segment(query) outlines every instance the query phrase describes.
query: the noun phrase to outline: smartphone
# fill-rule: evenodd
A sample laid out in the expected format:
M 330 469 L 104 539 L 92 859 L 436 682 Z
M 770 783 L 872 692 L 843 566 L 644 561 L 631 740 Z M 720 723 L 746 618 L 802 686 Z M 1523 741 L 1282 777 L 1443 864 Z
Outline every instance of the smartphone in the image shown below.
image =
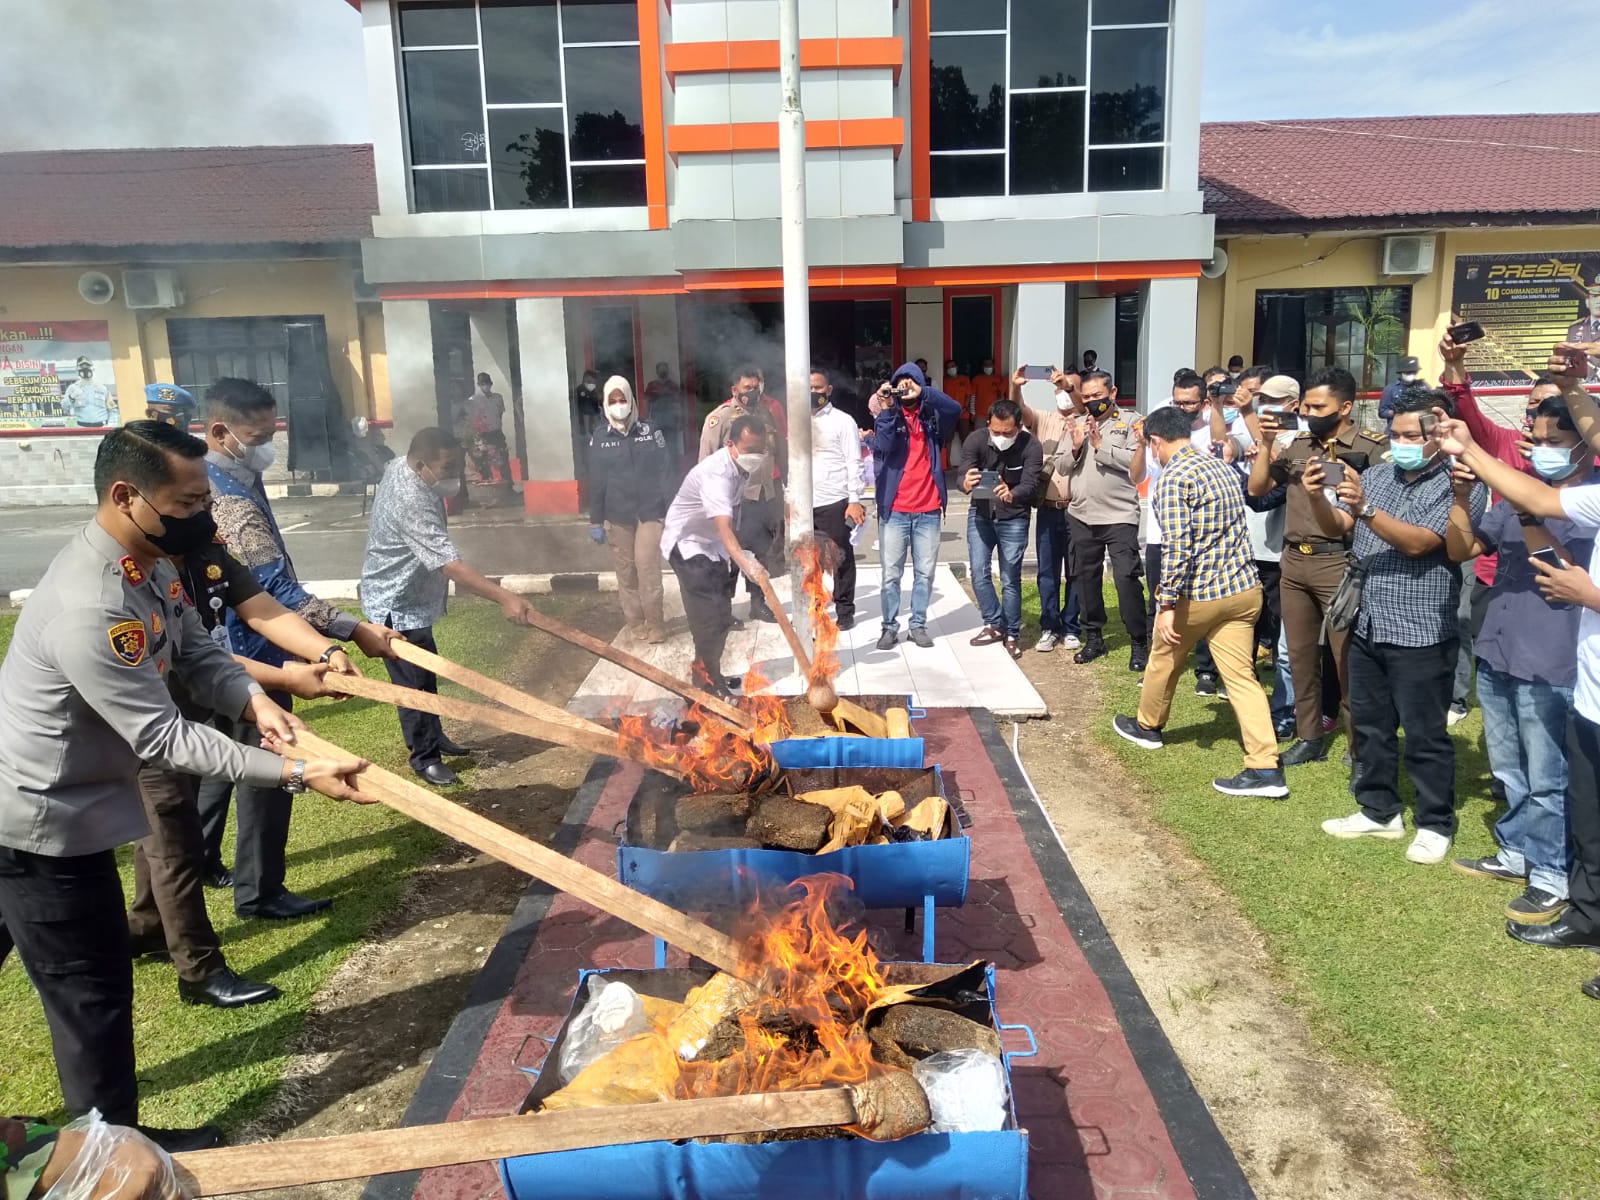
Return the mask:
M 1424 438 L 1432 437 L 1437 427 L 1437 416 L 1429 411 L 1419 414 L 1420 425 Z
M 974 488 L 971 494 L 973 500 L 992 500 L 994 496 L 994 489 L 1000 478 L 999 470 L 981 470 L 979 482 Z
M 1482 339 L 1486 336 L 1484 328 L 1480 322 L 1471 321 L 1448 327 L 1447 335 L 1451 342 L 1459 345 Z
M 1546 546 L 1536 550 L 1529 551 L 1530 560 L 1539 561 L 1554 569 L 1563 569 L 1565 565 L 1553 546 Z
M 1282 407 L 1268 406 L 1261 409 L 1261 416 L 1273 416 L 1280 431 L 1298 431 L 1301 427 L 1298 414 L 1285 411 Z
M 1345 480 L 1346 466 L 1341 462 L 1330 462 L 1322 463 L 1322 468 L 1324 479 L 1324 488 L 1335 488 Z
M 1047 366 L 1024 365 L 1021 369 L 1021 374 L 1024 380 L 1047 381 L 1051 376 L 1051 369 Z

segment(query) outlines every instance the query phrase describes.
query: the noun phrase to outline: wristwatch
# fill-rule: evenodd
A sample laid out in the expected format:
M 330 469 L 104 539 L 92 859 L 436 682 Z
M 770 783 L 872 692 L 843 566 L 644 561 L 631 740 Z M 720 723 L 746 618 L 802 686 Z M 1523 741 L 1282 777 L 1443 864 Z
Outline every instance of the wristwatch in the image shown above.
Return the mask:
M 1358 519 L 1369 521 L 1380 511 L 1374 502 L 1367 500 L 1360 512 L 1356 514 Z
M 330 643 L 316 661 L 321 664 L 328 664 L 331 660 L 331 656 L 335 653 L 343 650 L 343 646 L 337 643 Z
M 284 790 L 291 794 L 300 794 L 307 791 L 307 786 L 304 781 L 304 773 L 306 766 L 306 760 L 292 760 L 289 778 L 283 785 Z
M 1519 515 L 1519 524 L 1524 527 L 1542 527 L 1546 524 L 1543 517 L 1537 515 L 1524 513 Z
M 1175 612 L 1177 605 L 1174 603 L 1163 603 L 1158 603 L 1158 612 Z

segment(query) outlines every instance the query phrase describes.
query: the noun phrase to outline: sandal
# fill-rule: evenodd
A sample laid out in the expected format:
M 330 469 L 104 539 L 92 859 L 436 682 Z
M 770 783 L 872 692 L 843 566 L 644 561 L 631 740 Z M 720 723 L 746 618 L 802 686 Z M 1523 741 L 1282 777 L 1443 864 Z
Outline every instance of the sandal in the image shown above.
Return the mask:
M 969 644 L 973 646 L 986 646 L 1004 641 L 1004 635 L 1001 630 L 986 626 L 980 633 L 973 637 Z

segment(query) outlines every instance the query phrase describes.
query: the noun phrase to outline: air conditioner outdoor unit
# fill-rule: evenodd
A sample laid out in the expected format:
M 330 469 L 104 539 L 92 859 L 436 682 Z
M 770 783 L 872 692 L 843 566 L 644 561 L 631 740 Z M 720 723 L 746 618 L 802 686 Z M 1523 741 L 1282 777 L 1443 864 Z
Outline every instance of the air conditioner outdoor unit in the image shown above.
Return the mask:
M 1433 272 L 1435 259 L 1436 237 L 1432 235 L 1387 236 L 1383 241 L 1383 253 L 1382 274 L 1391 276 L 1406 275 L 1426 275 Z
M 170 309 L 180 307 L 183 303 L 183 296 L 179 287 L 175 271 L 168 269 L 130 269 L 122 272 L 122 288 L 126 304 L 129 309 Z

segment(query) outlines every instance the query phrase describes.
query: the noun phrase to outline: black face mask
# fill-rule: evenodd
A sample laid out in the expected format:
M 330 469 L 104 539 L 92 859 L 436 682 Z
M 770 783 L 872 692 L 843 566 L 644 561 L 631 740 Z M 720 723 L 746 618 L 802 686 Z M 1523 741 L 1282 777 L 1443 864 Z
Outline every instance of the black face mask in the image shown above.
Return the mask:
M 149 543 L 164 554 L 179 557 L 195 551 L 211 543 L 217 531 L 217 527 L 209 510 L 202 509 L 189 516 L 179 517 L 158 513 L 162 519 L 164 530 L 161 534 L 151 534 L 135 521 L 136 525 Z
M 814 409 L 819 409 L 828 403 L 829 397 L 826 392 L 813 391 L 811 394 L 811 402 Z
M 1324 440 L 1334 435 L 1340 427 L 1342 417 L 1337 413 L 1325 416 L 1314 416 L 1308 415 L 1304 418 L 1306 427 L 1312 435 L 1320 440 Z
M 1109 400 L 1090 401 L 1086 405 L 1087 410 L 1091 416 L 1097 419 L 1102 417 L 1111 410 L 1111 404 Z

